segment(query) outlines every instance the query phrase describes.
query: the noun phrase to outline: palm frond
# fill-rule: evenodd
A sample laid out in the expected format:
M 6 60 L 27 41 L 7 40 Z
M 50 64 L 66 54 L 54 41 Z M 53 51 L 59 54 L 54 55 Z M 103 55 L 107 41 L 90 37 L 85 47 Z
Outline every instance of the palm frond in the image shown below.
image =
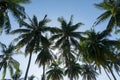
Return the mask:
M 13 34 L 24 33 L 30 32 L 30 30 L 28 29 L 18 29 L 11 31 L 10 34 Z
M 101 23 L 102 22 L 103 22 L 109 18 L 111 17 L 111 12 L 109 11 L 107 11 L 105 12 L 98 17 L 97 20 L 94 24 L 95 26 Z
M 57 34 L 53 35 L 50 39 L 50 40 L 54 40 L 59 38 L 64 34 Z
M 6 75 L 6 73 L 7 65 L 4 65 L 4 68 L 2 76 L 2 80 L 4 80 L 4 79 Z
M 107 26 L 107 30 L 110 31 L 112 31 L 112 28 L 116 25 L 115 22 L 115 18 L 113 17 L 112 16 Z
M 9 67 L 10 75 L 13 76 L 13 69 L 11 64 L 9 64 Z

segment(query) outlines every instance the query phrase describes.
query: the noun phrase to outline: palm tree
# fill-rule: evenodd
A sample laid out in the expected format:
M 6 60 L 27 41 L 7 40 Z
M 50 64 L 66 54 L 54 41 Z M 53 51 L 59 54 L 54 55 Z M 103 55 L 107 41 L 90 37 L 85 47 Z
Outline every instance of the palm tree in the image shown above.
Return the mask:
M 81 65 L 82 70 L 81 68 L 81 76 L 84 78 L 81 80 L 98 80 L 96 78 L 98 74 L 95 69 L 93 65 L 92 65 L 85 64 Z
M 33 51 L 35 51 L 37 54 L 37 50 L 38 50 L 40 45 L 42 44 L 40 43 L 44 44 L 42 43 L 47 43 L 46 41 L 48 40 L 43 36 L 43 32 L 44 33 L 49 30 L 51 30 L 51 28 L 46 26 L 46 25 L 50 20 L 46 18 L 47 16 L 46 14 L 44 18 L 42 19 L 44 20 L 38 21 L 38 20 L 36 16 L 32 16 L 34 17 L 31 19 L 29 18 L 30 23 L 27 23 L 23 21 L 21 23 L 24 27 L 25 28 L 17 29 L 12 31 L 11 34 L 15 34 L 20 33 L 20 35 L 14 40 L 18 41 L 18 42 L 16 46 L 18 50 L 24 46 L 26 46 L 25 49 L 25 55 L 28 56 L 26 55 L 30 54 L 27 68 L 25 75 L 25 80 L 27 79 L 27 77 L 31 61 Z
M 51 44 L 49 40 L 48 41 L 46 37 L 46 42 L 44 39 L 44 43 L 42 43 L 41 47 L 39 48 L 41 48 L 36 60 L 36 63 L 38 63 L 40 68 L 41 65 L 43 65 L 43 72 L 42 79 L 40 80 L 45 80 L 45 65 L 47 64 L 48 65 L 52 60 L 53 62 L 53 53 L 51 49 L 50 48 Z
M 60 64 L 56 62 L 53 62 L 49 68 L 50 69 L 46 72 L 47 76 L 47 80 L 63 80 L 63 69 L 59 67 Z
M 63 50 L 61 50 L 60 59 L 63 60 L 65 62 L 66 66 L 70 67 L 70 62 L 74 60 L 75 59 L 75 55 L 72 49 L 72 48 L 76 49 L 79 48 L 79 41 L 77 40 L 82 39 L 81 32 L 76 31 L 82 24 L 83 26 L 83 24 L 79 22 L 79 23 L 73 25 L 73 18 L 72 20 L 73 16 L 71 16 L 71 18 L 69 22 L 67 23 L 65 19 L 63 17 L 59 18 L 58 19 L 58 20 L 61 24 L 60 28 L 57 29 L 56 34 L 51 37 L 51 40 L 56 40 L 55 45 L 57 47 Z M 71 75 L 70 79 L 72 77 Z
M 105 0 L 102 2 L 94 5 L 99 9 L 101 9 L 105 11 L 104 13 L 103 13 L 98 17 L 96 23 L 95 21 L 95 25 L 96 25 L 108 19 L 109 21 L 107 27 L 108 30 L 111 31 L 113 29 L 111 28 L 118 27 L 120 26 L 120 4 L 119 0 Z
M 82 23 L 78 23 L 73 25 L 73 19 L 72 21 L 73 16 L 71 16 L 71 18 L 69 22 L 67 23 L 65 19 L 63 17 L 59 18 L 58 19 L 58 20 L 61 24 L 60 28 L 57 28 L 56 33 L 56 34 L 51 37 L 51 40 L 55 40 L 56 42 L 55 41 L 55 46 L 59 48 L 60 49 L 62 49 L 61 55 L 62 57 L 62 61 L 64 57 L 64 62 L 65 60 L 66 64 L 69 64 L 69 61 L 75 58 L 71 50 L 71 44 L 73 48 L 74 47 L 77 47 L 75 46 L 79 47 L 79 42 L 78 41 L 81 37 L 80 33 L 82 32 L 75 31 L 82 25 L 84 25 Z
M 82 57 L 83 61 L 90 63 L 92 63 L 98 67 L 100 71 L 102 69 L 100 68 L 101 66 L 106 69 L 107 67 L 107 70 L 109 66 L 108 65 L 108 61 L 109 61 L 113 62 L 117 60 L 117 58 L 115 56 L 115 49 L 116 51 L 118 46 L 119 48 L 119 41 L 115 40 L 111 40 L 106 37 L 110 34 L 107 30 L 104 30 L 104 31 L 100 33 L 100 32 L 97 33 L 93 30 L 85 32 L 86 36 L 83 41 L 80 42 L 81 47 L 82 45 L 80 52 L 80 56 Z
M 65 71 L 65 75 L 69 75 L 68 76 L 70 79 L 71 80 L 75 79 L 76 80 L 78 79 L 80 74 L 81 74 L 81 68 L 80 64 L 75 61 L 71 61 L 70 64 L 70 66 L 66 66 L 67 69 Z
M 24 7 L 19 4 L 23 3 L 24 3 L 24 4 L 29 2 L 29 0 L 0 0 L 0 31 L 2 32 L 4 29 L 6 32 L 7 33 L 10 31 L 11 27 L 9 16 L 9 12 L 12 13 L 19 23 L 20 23 L 20 22 L 24 17 L 25 19 L 25 11 Z
M 0 43 L 2 46 L 1 45 L 2 51 L 2 55 L 0 55 L 0 70 L 3 69 L 3 75 L 1 79 L 1 80 L 5 80 L 4 79 L 6 75 L 7 67 L 10 71 L 10 75 L 13 76 L 14 73 L 18 73 L 19 71 L 19 62 L 14 59 L 13 56 L 15 54 L 16 54 L 14 50 L 15 50 L 15 49 L 12 43 L 7 47 L 5 44 L 1 43 Z M 15 68 L 15 72 L 14 70 Z

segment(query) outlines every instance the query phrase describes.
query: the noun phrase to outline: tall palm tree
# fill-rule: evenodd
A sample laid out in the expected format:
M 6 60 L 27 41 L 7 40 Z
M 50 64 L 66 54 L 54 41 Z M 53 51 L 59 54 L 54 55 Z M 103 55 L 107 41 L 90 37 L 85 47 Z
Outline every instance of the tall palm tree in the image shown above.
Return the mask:
M 63 80 L 63 69 L 59 67 L 60 64 L 56 62 L 53 62 L 46 73 L 47 75 L 47 80 Z
M 41 21 L 38 21 L 37 17 L 35 16 L 34 15 L 32 19 L 29 18 L 30 23 L 25 23 L 27 22 L 23 21 L 20 23 L 22 24 L 24 28 L 18 29 L 12 31 L 11 34 L 15 34 L 20 33 L 20 35 L 14 40 L 18 41 L 17 46 L 16 44 L 17 49 L 19 49 L 23 47 L 24 45 L 25 47 L 25 54 L 27 57 L 28 53 L 30 55 L 29 58 L 27 69 L 25 75 L 25 80 L 27 79 L 27 77 L 31 61 L 33 51 L 35 51 L 37 54 L 37 50 L 38 50 L 40 45 L 44 43 L 48 43 L 45 41 L 47 41 L 46 37 L 43 36 L 43 32 L 44 33 L 49 30 L 51 30 L 51 28 L 45 25 L 49 22 L 50 22 L 50 20 L 46 18 L 47 16 L 46 14 L 45 16 Z
M 50 48 L 51 44 L 49 40 L 48 41 L 46 37 L 46 42 L 44 39 L 44 43 L 42 43 L 41 47 L 39 48 L 41 48 L 36 60 L 36 63 L 38 63 L 40 68 L 41 64 L 43 67 L 43 72 L 42 79 L 40 80 L 45 80 L 45 65 L 46 65 L 50 64 L 51 60 L 52 62 L 54 58 L 53 55 L 54 55 L 51 49 Z
M 71 61 L 70 64 L 70 66 L 66 66 L 65 75 L 69 75 L 68 76 L 70 79 L 71 80 L 75 79 L 76 80 L 78 79 L 80 74 L 81 74 L 81 68 L 80 64 L 75 61 Z
M 25 11 L 24 7 L 19 4 L 23 3 L 24 3 L 24 4 L 29 2 L 29 0 L 0 0 L 0 31 L 2 32 L 4 29 L 6 32 L 7 33 L 10 31 L 11 27 L 9 16 L 9 13 L 12 13 L 15 19 L 17 19 L 17 20 L 20 24 L 20 22 L 24 17 L 25 19 Z
M 95 69 L 93 65 L 92 65 L 85 64 L 81 65 L 82 70 L 81 68 L 81 76 L 83 77 L 82 80 L 98 80 L 96 78 L 98 74 Z
M 108 61 L 109 61 L 113 62 L 117 60 L 117 58 L 115 56 L 115 51 L 113 51 L 118 49 L 116 48 L 120 46 L 119 42 L 120 43 L 119 41 L 115 40 L 111 40 L 106 37 L 110 34 L 107 30 L 102 31 L 104 32 L 100 32 L 96 33 L 94 30 L 90 30 L 90 31 L 85 32 L 86 36 L 83 41 L 80 42 L 80 44 L 82 47 L 80 51 L 80 54 L 83 59 L 83 61 L 90 63 L 92 63 L 96 65 L 99 69 L 100 70 L 102 69 L 100 68 L 101 66 L 106 69 L 108 69 Z
M 63 17 L 59 18 L 58 17 L 58 21 L 59 21 L 61 25 L 60 28 L 57 29 L 56 34 L 51 37 L 51 40 L 56 40 L 55 45 L 57 47 L 61 49 L 60 59 L 64 61 L 66 65 L 66 66 L 70 67 L 70 62 L 74 60 L 75 59 L 75 55 L 73 51 L 72 50 L 73 47 L 74 49 L 79 48 L 79 39 L 82 39 L 81 32 L 78 32 L 77 29 L 82 25 L 84 25 L 80 22 L 78 23 L 73 25 L 73 17 L 72 15 L 69 22 L 67 22 Z
M 107 27 L 107 29 L 111 31 L 114 27 L 120 27 L 120 1 L 118 0 L 105 0 L 102 2 L 94 5 L 99 9 L 101 9 L 105 11 L 104 13 L 103 13 L 98 17 L 96 22 L 94 23 L 97 24 L 98 24 L 104 21 L 109 20 Z
M 73 25 L 73 18 L 72 20 L 73 16 L 71 16 L 71 18 L 69 22 L 67 24 L 67 22 L 63 17 L 59 18 L 58 17 L 58 21 L 59 21 L 61 25 L 60 28 L 57 28 L 55 35 L 54 34 L 51 38 L 51 40 L 55 40 L 56 42 L 55 41 L 55 46 L 61 49 L 62 49 L 61 55 L 63 59 L 64 57 L 64 61 L 65 61 L 67 65 L 69 63 L 70 59 L 74 59 L 74 55 L 72 54 L 71 47 L 72 44 L 72 47 L 77 47 L 75 46 L 79 47 L 79 41 L 78 41 L 81 37 L 80 33 L 82 32 L 75 31 L 79 29 L 78 28 L 82 25 L 84 25 L 80 22 L 78 23 Z
M 2 45 L 1 50 L 2 48 L 2 55 L 0 55 L 0 70 L 3 69 L 3 75 L 1 79 L 1 80 L 5 80 L 4 79 L 6 75 L 7 67 L 10 71 L 10 73 L 11 77 L 12 77 L 14 73 L 18 73 L 19 71 L 19 62 L 13 58 L 13 55 L 16 54 L 14 50 L 15 50 L 14 45 L 13 47 L 12 43 L 7 47 L 5 44 L 1 43 L 0 44 Z M 14 71 L 14 69 L 15 69 L 15 70 Z

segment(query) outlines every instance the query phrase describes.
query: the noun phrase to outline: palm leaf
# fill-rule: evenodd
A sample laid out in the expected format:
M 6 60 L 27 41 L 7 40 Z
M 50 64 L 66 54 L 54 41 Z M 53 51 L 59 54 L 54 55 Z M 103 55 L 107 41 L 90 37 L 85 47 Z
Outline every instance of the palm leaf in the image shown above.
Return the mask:
M 110 18 L 111 14 L 111 12 L 109 11 L 107 11 L 105 12 L 98 17 L 96 22 L 94 24 L 95 26 L 101 23 L 102 22 L 103 22 L 109 18 Z
M 113 17 L 112 16 L 107 26 L 107 28 L 110 32 L 112 29 L 115 25 L 115 18 Z
M 28 29 L 18 29 L 11 31 L 10 34 L 13 34 L 24 33 L 30 32 L 30 30 Z
M 4 68 L 2 76 L 2 80 L 4 80 L 6 73 L 7 65 L 4 65 Z
M 64 34 L 57 34 L 53 35 L 50 39 L 50 40 L 54 40 L 59 38 Z

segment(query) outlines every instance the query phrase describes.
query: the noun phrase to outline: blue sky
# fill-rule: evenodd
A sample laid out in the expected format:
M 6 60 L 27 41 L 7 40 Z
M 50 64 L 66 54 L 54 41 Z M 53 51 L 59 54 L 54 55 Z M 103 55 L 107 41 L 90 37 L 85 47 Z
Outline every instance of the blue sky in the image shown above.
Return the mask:
M 96 19 L 103 11 L 96 9 L 94 5 L 92 4 L 103 1 L 101 0 L 32 0 L 30 4 L 24 5 L 23 4 L 24 8 L 25 6 L 26 12 L 31 18 L 34 14 L 35 15 L 41 20 L 44 16 L 46 13 L 48 16 L 48 18 L 52 20 L 48 25 L 55 26 L 59 26 L 59 23 L 57 22 L 57 18 L 63 16 L 67 21 L 69 20 L 71 15 L 74 15 L 73 21 L 74 23 L 81 22 L 85 24 L 84 26 L 81 26 L 80 30 L 83 31 L 89 29 L 90 29 L 90 28 Z M 33 74 L 40 78 L 42 73 L 42 69 L 38 68 L 38 66 L 36 65 L 34 65 L 34 60 L 36 56 L 34 54 L 33 59 L 29 72 L 29 75 L 32 75 Z M 22 55 L 18 55 L 20 56 L 15 56 L 15 57 L 19 62 L 20 60 L 21 65 L 22 66 L 20 66 L 23 73 L 22 77 L 23 75 L 24 77 L 24 73 L 26 69 L 27 61 L 28 63 L 27 58 L 28 58 L 27 56 L 25 60 L 25 57 Z M 17 36 L 13 36 L 7 35 L 6 38 L 4 34 L 0 36 L 0 41 L 4 43 L 9 44 L 14 37 L 16 37 Z M 98 80 L 109 80 L 104 72 L 103 72 L 101 76 L 98 77 Z M 15 27 L 18 26 L 15 22 L 15 21 L 16 20 L 12 19 L 11 23 L 14 25 L 12 25 L 13 29 L 19 27 Z M 97 26 L 96 30 L 101 30 L 105 28 L 103 25 L 99 25 L 101 26 Z M 0 71 L 0 78 L 2 74 L 1 73 Z M 9 74 L 7 76 L 9 79 Z M 80 78 L 79 80 L 81 80 Z

